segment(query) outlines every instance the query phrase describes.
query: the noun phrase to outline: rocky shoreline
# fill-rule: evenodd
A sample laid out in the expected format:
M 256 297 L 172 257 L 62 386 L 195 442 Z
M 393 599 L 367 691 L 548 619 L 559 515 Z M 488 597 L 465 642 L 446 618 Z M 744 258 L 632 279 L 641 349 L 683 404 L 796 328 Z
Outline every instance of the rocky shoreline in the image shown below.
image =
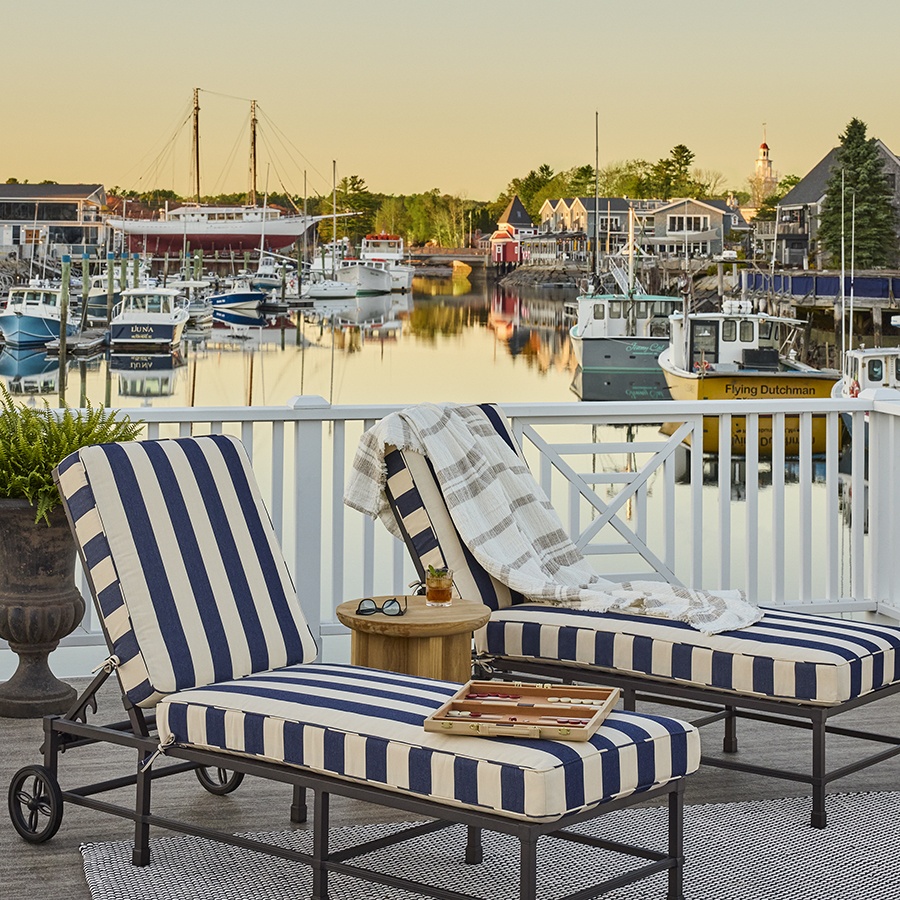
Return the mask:
M 587 263 L 562 262 L 556 262 L 548 265 L 524 265 L 520 266 L 500 279 L 499 284 L 509 287 L 529 287 L 552 286 L 578 288 L 581 280 L 588 275 L 589 268 Z

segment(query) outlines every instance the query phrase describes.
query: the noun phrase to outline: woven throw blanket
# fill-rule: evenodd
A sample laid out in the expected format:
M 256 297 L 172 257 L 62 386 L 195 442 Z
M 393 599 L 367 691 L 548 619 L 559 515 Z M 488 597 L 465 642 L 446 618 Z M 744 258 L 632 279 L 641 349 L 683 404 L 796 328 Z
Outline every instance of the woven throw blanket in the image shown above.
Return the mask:
M 603 611 L 615 610 L 664 617 L 685 622 L 708 634 L 744 627 L 760 619 L 763 614 L 738 591 L 698 591 L 651 581 L 613 583 L 599 576 L 567 534 L 552 505 L 524 463 L 477 406 L 446 404 L 422 404 L 385 417 L 361 436 L 344 496 L 346 505 L 381 520 L 396 537 L 401 536 L 383 489 L 386 481 L 385 447 L 391 446 L 424 454 L 430 461 L 461 540 L 489 574 L 531 600 Z

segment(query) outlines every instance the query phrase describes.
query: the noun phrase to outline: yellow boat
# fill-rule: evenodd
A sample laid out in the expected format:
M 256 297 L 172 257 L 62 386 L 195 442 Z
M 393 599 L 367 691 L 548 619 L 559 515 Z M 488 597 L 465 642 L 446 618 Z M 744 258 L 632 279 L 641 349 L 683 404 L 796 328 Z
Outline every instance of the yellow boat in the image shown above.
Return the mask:
M 669 346 L 658 358 L 673 400 L 805 399 L 830 397 L 833 385 L 839 378 L 838 371 L 818 369 L 796 360 L 792 351 L 784 356 L 781 349 L 796 346 L 803 321 L 751 312 L 747 301 L 725 301 L 722 312 L 672 315 Z M 703 417 L 703 451 L 711 454 L 719 451 L 718 417 Z M 798 455 L 800 443 L 799 418 L 789 416 L 785 422 L 785 455 Z M 743 455 L 746 450 L 746 419 L 742 416 L 732 416 L 732 454 Z M 762 458 L 772 453 L 771 417 L 759 416 L 759 453 Z M 826 424 L 824 417 L 815 417 L 812 429 L 813 453 L 825 452 Z M 662 429 L 671 434 L 679 425 L 670 423 Z

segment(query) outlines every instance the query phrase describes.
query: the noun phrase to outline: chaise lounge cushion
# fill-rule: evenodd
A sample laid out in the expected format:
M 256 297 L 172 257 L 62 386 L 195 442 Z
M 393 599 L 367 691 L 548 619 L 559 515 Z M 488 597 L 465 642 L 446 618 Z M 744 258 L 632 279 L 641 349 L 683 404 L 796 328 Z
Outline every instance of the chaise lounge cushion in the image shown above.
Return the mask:
M 588 742 L 454 736 L 424 731 L 423 721 L 458 690 L 459 685 L 347 665 L 310 664 L 250 675 L 239 680 L 182 691 L 165 698 L 156 709 L 161 740 L 172 736 L 177 743 L 230 752 L 300 767 L 443 802 L 520 819 L 547 821 L 593 807 L 604 801 L 638 792 L 693 772 L 699 765 L 699 735 L 693 726 L 675 719 L 615 710 Z
M 457 588 L 463 596 L 479 599 L 493 610 L 490 622 L 475 635 L 477 652 L 493 657 L 542 661 L 645 676 L 671 682 L 796 702 L 834 705 L 900 681 L 900 628 L 769 608 L 761 621 L 739 630 L 708 636 L 684 623 L 663 618 L 533 604 L 501 583 L 482 568 L 460 539 L 428 459 L 414 451 L 391 448 L 386 454 L 387 478 L 386 489 L 409 550 L 419 566 L 451 566 Z M 499 434 L 514 445 L 513 439 L 496 408 L 486 404 L 482 408 Z
M 90 446 L 66 458 L 59 466 L 58 477 L 110 639 L 119 662 L 119 676 L 131 702 L 149 708 L 163 696 L 182 689 L 315 659 L 317 651 L 243 446 L 231 436 L 215 435 L 198 438 Z
M 684 623 L 650 617 L 524 604 L 497 610 L 477 637 L 478 651 L 489 656 L 552 662 L 639 675 L 673 682 L 783 700 L 834 705 L 900 681 L 900 628 L 784 610 L 767 609 L 762 620 L 744 629 L 705 636 Z

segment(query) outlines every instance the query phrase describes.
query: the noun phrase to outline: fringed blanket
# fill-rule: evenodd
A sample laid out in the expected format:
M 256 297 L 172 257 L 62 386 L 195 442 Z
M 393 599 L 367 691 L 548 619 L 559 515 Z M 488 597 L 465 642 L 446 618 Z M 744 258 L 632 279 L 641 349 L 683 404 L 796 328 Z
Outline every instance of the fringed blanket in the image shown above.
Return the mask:
M 460 538 L 478 561 L 493 577 L 534 601 L 582 607 L 586 609 L 648 614 L 683 621 L 708 634 L 744 627 L 762 618 L 761 610 L 747 602 L 741 591 L 698 591 L 653 581 L 614 583 L 599 576 L 570 539 L 551 504 L 523 462 L 478 406 L 422 404 L 387 416 L 362 435 L 344 497 L 346 505 L 382 520 L 393 534 L 400 535 L 384 491 L 386 478 L 385 447 L 392 446 L 424 454 L 430 461 Z

